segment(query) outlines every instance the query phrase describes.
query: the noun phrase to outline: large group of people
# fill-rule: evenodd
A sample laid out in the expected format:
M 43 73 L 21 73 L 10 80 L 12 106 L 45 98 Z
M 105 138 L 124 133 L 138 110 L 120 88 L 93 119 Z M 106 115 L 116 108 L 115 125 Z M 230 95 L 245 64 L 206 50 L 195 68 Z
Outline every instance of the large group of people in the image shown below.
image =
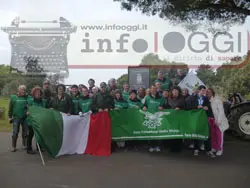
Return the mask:
M 104 111 L 117 110 L 128 108 L 135 108 L 147 111 L 151 111 L 167 109 L 182 110 L 190 110 L 199 108 L 207 112 L 208 122 L 210 130 L 209 139 L 205 141 L 193 140 L 184 141 L 180 139 L 163 141 L 153 140 L 148 141 L 149 152 L 159 152 L 164 148 L 169 146 L 171 152 L 180 152 L 185 144 L 188 143 L 188 147 L 192 148 L 195 156 L 199 155 L 200 151 L 204 150 L 209 157 L 221 156 L 223 153 L 223 139 L 224 131 L 229 127 L 228 122 L 224 113 L 222 102 L 215 94 L 214 90 L 201 85 L 195 88 L 191 94 L 186 88 L 181 88 L 176 85 L 179 83 L 172 83 L 169 78 L 163 76 L 163 73 L 159 70 L 158 77 L 150 88 L 140 88 L 137 90 L 130 90 L 129 83 L 124 83 L 122 88 L 118 88 L 115 79 L 110 79 L 108 83 L 102 82 L 99 87 L 96 86 L 94 79 L 89 79 L 88 86 L 82 84 L 78 85 L 73 85 L 68 89 L 62 84 L 57 85 L 55 94 L 50 90 L 50 81 L 45 81 L 42 87 L 37 86 L 33 88 L 30 94 L 26 94 L 26 87 L 23 85 L 19 85 L 17 94 L 11 96 L 8 116 L 10 121 L 13 125 L 12 144 L 12 152 L 17 151 L 17 142 L 20 124 L 22 127 L 22 140 L 23 148 L 26 149 L 28 154 L 32 154 L 36 153 L 32 148 L 32 141 L 34 133 L 32 127 L 25 121 L 29 118 L 28 106 L 39 106 L 45 108 L 50 108 L 59 111 L 68 115 L 77 115 L 91 111 L 95 113 Z M 129 148 L 137 148 L 139 141 L 121 141 L 113 143 L 114 148 L 126 150 Z

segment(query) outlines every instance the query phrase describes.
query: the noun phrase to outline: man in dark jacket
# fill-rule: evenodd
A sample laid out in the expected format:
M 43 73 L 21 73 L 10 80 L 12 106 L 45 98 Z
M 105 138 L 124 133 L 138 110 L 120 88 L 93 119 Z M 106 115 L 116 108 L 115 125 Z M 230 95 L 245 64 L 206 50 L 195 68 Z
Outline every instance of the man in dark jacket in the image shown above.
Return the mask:
M 103 81 L 100 85 L 100 92 L 93 96 L 93 98 L 90 109 L 91 107 L 92 112 L 97 113 L 95 112 L 109 111 L 109 110 L 114 108 L 114 102 L 113 98 L 107 90 L 107 84 L 104 82 Z
M 74 114 L 73 113 L 73 103 L 71 98 L 68 94 L 64 93 L 66 92 L 66 88 L 65 85 L 61 84 L 59 84 L 56 89 L 57 93 L 57 94 L 53 99 L 51 105 L 52 108 L 59 111 L 67 114 L 68 115 Z
M 189 108 L 192 109 L 202 109 L 206 111 L 207 113 L 209 112 L 210 104 L 210 103 L 207 97 L 205 96 L 206 88 L 204 85 L 200 85 L 198 88 L 198 94 L 194 95 L 190 98 L 190 104 Z M 203 150 L 203 148 L 201 142 L 198 140 L 194 140 L 194 154 L 195 156 L 199 155 L 199 151 L 200 149 Z M 210 143 L 210 139 L 208 139 L 208 140 L 204 142 L 205 146 L 205 148 L 204 148 L 208 154 L 212 157 L 209 152 L 210 152 L 211 148 L 209 147 L 211 147 Z

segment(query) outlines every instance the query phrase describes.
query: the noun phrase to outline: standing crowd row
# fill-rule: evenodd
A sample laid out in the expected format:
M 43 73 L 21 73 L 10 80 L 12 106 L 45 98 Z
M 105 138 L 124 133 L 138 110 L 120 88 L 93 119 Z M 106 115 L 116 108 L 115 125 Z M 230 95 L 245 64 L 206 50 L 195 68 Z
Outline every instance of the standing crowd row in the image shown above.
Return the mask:
M 191 140 L 188 147 L 193 148 L 193 154 L 197 156 L 201 150 L 205 151 L 207 155 L 211 157 L 220 156 L 223 154 L 223 139 L 224 131 L 229 127 L 227 119 L 225 115 L 222 102 L 215 94 L 213 88 L 207 88 L 202 85 L 194 89 L 193 93 L 190 96 L 186 88 L 181 89 L 173 83 L 159 71 L 158 76 L 151 88 L 140 88 L 137 90 L 129 90 L 129 86 L 126 82 L 121 89 L 117 88 L 115 79 L 111 79 L 108 84 L 102 82 L 99 88 L 95 86 L 95 81 L 89 78 L 89 86 L 81 85 L 72 85 L 68 92 L 64 84 L 59 84 L 56 89 L 56 93 L 51 92 L 49 81 L 45 81 L 42 88 L 37 86 L 33 88 L 29 96 L 26 92 L 26 87 L 23 85 L 19 86 L 17 94 L 11 96 L 9 108 L 9 121 L 13 124 L 12 145 L 12 151 L 15 152 L 17 150 L 16 145 L 18 137 L 20 124 L 22 127 L 22 140 L 23 148 L 26 149 L 28 154 L 35 154 L 32 148 L 32 141 L 34 134 L 31 124 L 29 126 L 26 120 L 29 118 L 28 106 L 37 106 L 54 109 L 69 115 L 76 115 L 90 111 L 94 113 L 105 111 L 116 110 L 127 108 L 139 108 L 146 111 L 151 111 L 167 109 L 184 110 L 201 109 L 206 111 L 210 128 L 209 139 L 203 142 L 198 140 Z M 172 152 L 181 152 L 185 141 L 179 139 L 163 141 L 149 140 L 149 152 L 160 152 L 163 146 L 169 145 Z M 138 141 L 115 142 L 115 147 L 126 149 L 129 147 L 136 148 L 138 144 Z

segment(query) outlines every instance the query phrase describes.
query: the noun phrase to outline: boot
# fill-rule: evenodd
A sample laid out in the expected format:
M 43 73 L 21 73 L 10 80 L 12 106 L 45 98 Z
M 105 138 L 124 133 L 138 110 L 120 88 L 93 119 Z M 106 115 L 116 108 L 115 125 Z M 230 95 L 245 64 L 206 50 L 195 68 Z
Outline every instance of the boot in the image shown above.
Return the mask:
M 22 147 L 25 151 L 27 148 L 27 137 L 22 137 Z
M 36 154 L 36 152 L 31 149 L 33 148 L 28 148 L 27 150 L 27 154 Z
M 12 150 L 10 151 L 15 152 L 16 152 L 16 148 L 17 138 L 16 136 L 12 136 Z

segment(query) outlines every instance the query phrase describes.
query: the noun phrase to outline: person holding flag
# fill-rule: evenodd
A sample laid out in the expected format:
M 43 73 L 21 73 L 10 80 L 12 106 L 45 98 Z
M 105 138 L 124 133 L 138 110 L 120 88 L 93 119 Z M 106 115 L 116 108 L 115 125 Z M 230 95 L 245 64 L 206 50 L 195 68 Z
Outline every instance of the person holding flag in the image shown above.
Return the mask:
M 61 84 L 59 84 L 56 89 L 57 93 L 57 94 L 53 99 L 51 104 L 51 108 L 56 110 L 68 114 L 66 115 L 71 115 L 73 112 L 73 103 L 71 98 L 68 94 L 64 93 L 66 92 L 66 88 L 65 85 Z
M 92 102 L 92 98 L 89 96 L 89 92 L 87 87 L 86 86 L 82 87 L 81 97 L 80 95 L 78 103 L 79 111 L 79 112 L 84 113 L 86 113 L 90 111 L 90 106 Z
M 70 96 L 71 96 L 73 104 L 73 115 L 78 115 L 79 113 L 79 99 L 80 93 L 78 89 L 78 86 L 76 85 L 72 85 L 71 88 Z
M 48 104 L 46 99 L 42 98 L 42 89 L 39 87 L 37 86 L 33 88 L 31 92 L 31 97 L 28 98 L 27 113 L 27 117 L 26 121 L 28 126 L 28 131 L 27 148 L 27 153 L 29 154 L 33 154 L 37 153 L 33 151 L 32 146 L 32 141 L 34 134 L 34 132 L 32 126 L 29 122 L 29 110 L 28 112 L 29 107 L 34 106 L 39 107 L 48 108 Z M 38 148 L 37 149 L 38 151 Z

